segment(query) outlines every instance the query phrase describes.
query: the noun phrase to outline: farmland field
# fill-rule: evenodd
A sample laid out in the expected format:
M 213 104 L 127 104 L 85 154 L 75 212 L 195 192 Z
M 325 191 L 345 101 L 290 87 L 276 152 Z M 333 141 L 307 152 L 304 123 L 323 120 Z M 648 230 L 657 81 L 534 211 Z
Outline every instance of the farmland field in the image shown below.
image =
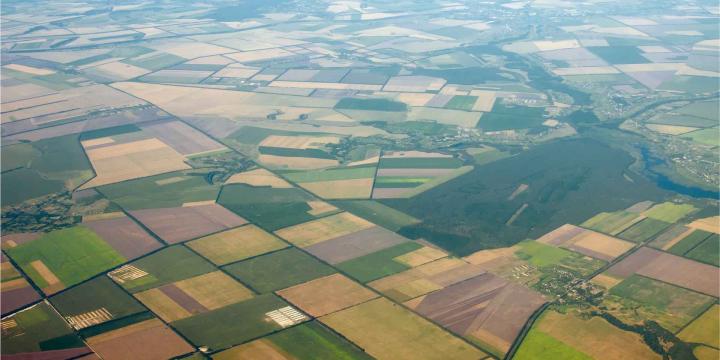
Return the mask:
M 367 301 L 377 297 L 378 295 L 356 283 L 343 275 L 339 274 L 334 274 L 329 276 L 316 279 L 311 281 L 278 291 L 277 294 L 288 301 L 314 317 L 320 317 Z
M 222 265 L 287 247 L 287 244 L 283 242 L 273 235 L 253 225 L 248 225 L 229 230 L 188 242 L 187 245 L 194 250 L 217 265 Z
M 166 242 L 172 244 L 185 241 L 246 224 L 248 222 L 229 210 L 215 203 L 207 204 L 203 202 L 189 206 L 170 208 L 144 209 L 132 211 L 131 215 Z
M 669 252 L 676 255 L 682 256 L 694 248 L 701 243 L 710 236 L 713 234 L 702 230 L 695 230 L 687 236 L 683 238 L 677 243 L 668 249 L 668 253 Z
M 7 250 L 8 254 L 46 294 L 51 294 L 87 279 L 101 272 L 124 262 L 126 259 L 117 252 L 92 231 L 82 226 L 70 228 L 47 233 L 35 240 Z
M 1 261 L 0 276 L 1 276 L 0 287 L 2 294 L 3 300 L 1 304 L 2 310 L 2 314 L 6 314 L 41 298 L 36 291 L 17 269 L 8 260 L 4 253 L 0 257 Z
M 716 348 L 720 347 L 720 324 L 716 321 L 720 313 L 720 305 L 714 305 L 681 331 L 678 335 L 681 339 L 690 342 L 702 343 Z
M 711 264 L 715 266 L 720 266 L 720 235 L 716 234 L 712 234 L 696 247 L 686 253 L 685 256 L 692 259 L 708 264 Z
M 636 242 L 643 242 L 652 238 L 670 226 L 670 224 L 666 222 L 652 218 L 647 218 L 629 228 L 618 235 L 620 238 Z
M 259 293 L 265 293 L 285 288 L 317 278 L 333 274 L 335 270 L 304 253 L 296 249 L 291 248 L 239 262 L 224 267 L 223 269 L 246 284 Z
M 540 126 L 544 120 L 543 116 L 544 108 L 536 108 L 520 106 L 506 106 L 496 102 L 491 112 L 484 114 L 476 126 L 480 128 L 484 131 L 498 131 L 502 130 L 530 128 Z
M 346 201 L 333 201 L 334 204 L 354 214 L 378 225 L 393 231 L 396 231 L 403 227 L 418 223 L 420 220 L 387 206 L 379 202 L 370 200 L 348 200 Z
M 128 357 L 143 357 L 170 358 L 191 352 L 193 349 L 186 341 L 157 319 L 151 319 L 88 338 L 87 341 L 98 354 L 104 359 L 122 359 Z
M 410 267 L 405 264 L 394 259 L 401 256 L 421 248 L 421 245 L 413 242 L 407 242 L 366 255 L 342 262 L 336 265 L 339 269 L 361 282 L 365 283 L 382 277 L 403 271 Z

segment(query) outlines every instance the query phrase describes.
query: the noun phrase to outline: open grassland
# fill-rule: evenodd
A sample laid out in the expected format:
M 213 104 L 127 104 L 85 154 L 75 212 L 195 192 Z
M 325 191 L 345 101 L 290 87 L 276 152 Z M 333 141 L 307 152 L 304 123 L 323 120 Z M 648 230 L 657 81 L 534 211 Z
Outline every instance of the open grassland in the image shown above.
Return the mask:
M 127 277 L 120 271 L 116 274 L 111 271 L 110 276 L 124 288 L 133 293 L 142 291 L 213 271 L 215 268 L 210 263 L 183 246 L 177 246 L 169 247 L 158 252 L 129 264 L 130 266 L 147 274 L 139 277 Z
M 312 257 L 294 248 L 290 248 L 229 265 L 223 268 L 227 272 L 260 293 L 265 293 L 285 288 L 317 278 L 329 275 L 335 272 L 334 269 L 318 261 Z
M 74 334 L 65 321 L 46 302 L 42 302 L 29 309 L 2 319 L 3 330 L 2 335 L 3 342 L 2 351 L 3 357 L 16 354 L 20 356 L 41 357 L 48 355 L 52 358 L 52 350 L 58 358 L 70 358 L 86 354 L 90 352 L 80 338 Z M 40 352 L 49 352 L 44 354 Z
M 65 317 L 73 317 L 102 309 L 108 311 L 111 315 L 113 320 L 119 318 L 145 311 L 144 307 L 110 280 L 108 277 L 103 276 L 94 279 L 55 296 L 51 297 L 50 301 L 57 310 L 61 314 Z
M 370 200 L 350 200 L 346 201 L 333 201 L 334 204 L 354 214 L 374 223 L 393 231 L 397 231 L 406 226 L 417 224 L 420 220 L 376 201 Z
M 637 275 L 633 275 L 611 288 L 608 293 L 612 296 L 605 300 L 604 304 L 614 316 L 631 323 L 640 323 L 645 320 L 652 320 L 656 321 L 665 328 L 673 332 L 677 331 L 703 312 L 714 301 L 712 297 Z
M 287 247 L 288 245 L 273 235 L 253 225 L 248 225 L 218 233 L 189 242 L 187 245 L 194 250 L 217 265 L 223 265 L 251 257 Z
M 301 309 L 305 312 L 315 317 L 320 317 L 365 302 L 379 296 L 375 293 L 341 274 L 334 274 L 329 276 L 316 279 L 311 281 L 278 291 L 277 294 Z
M 286 302 L 272 294 L 266 294 L 212 311 L 177 321 L 173 323 L 174 328 L 197 346 L 208 346 L 212 349 L 220 349 L 229 347 L 272 332 L 281 328 L 277 323 L 268 319 L 265 313 L 287 306 Z
M 299 189 L 289 188 L 253 187 L 242 184 L 237 184 L 224 187 L 218 198 L 218 203 L 265 229 L 275 230 L 317 218 L 312 213 L 312 208 L 308 205 L 308 201 L 313 201 L 311 197 Z
M 200 171 L 185 171 L 158 175 L 99 187 L 99 189 L 107 198 L 128 210 L 134 210 L 156 208 L 178 207 L 185 203 L 211 200 L 215 200 L 220 189 L 219 185 L 210 184 L 207 180 L 208 173 Z
M 674 223 L 680 220 L 689 214 L 697 210 L 692 204 L 676 204 L 669 202 L 665 202 L 654 206 L 648 210 L 644 212 L 644 215 L 650 218 L 669 223 Z
M 399 232 L 411 238 L 424 238 L 455 254 L 466 255 L 481 249 L 503 247 L 511 245 L 528 238 L 535 238 L 566 223 L 580 223 L 600 212 L 628 207 L 640 201 L 659 198 L 665 193 L 641 178 L 633 178 L 633 183 L 622 177 L 623 170 L 634 160 L 628 155 L 593 141 L 566 140 L 537 146 L 515 156 L 478 167 L 466 174 L 409 199 L 386 199 L 382 203 L 420 219 L 422 223 L 405 227 Z M 534 189 L 510 201 L 509 196 L 523 183 Z M 497 226 L 505 223 L 524 202 L 528 204 L 528 208 L 509 225 Z M 598 198 L 598 192 L 606 195 Z
M 394 304 L 383 298 L 379 298 L 320 318 L 322 322 L 362 348 L 373 357 L 384 359 L 410 358 L 415 359 L 476 359 L 484 357 L 484 353 L 459 339 L 452 336 L 433 324 L 405 309 Z
M 1 154 L 3 179 L 2 194 L 2 206 L 13 205 L 34 198 L 61 191 L 73 189 L 92 177 L 91 166 L 86 157 L 81 146 L 77 135 L 69 135 L 28 143 L 23 143 L 5 146 Z
M 314 321 L 290 328 L 249 343 L 244 344 L 213 355 L 213 359 L 222 360 L 227 360 L 243 358 L 252 359 L 284 359 L 289 358 L 301 360 L 324 359 L 352 360 L 357 359 L 371 359 L 368 355 L 356 346 L 328 329 L 320 323 Z
M 306 247 L 371 227 L 375 225 L 348 212 L 345 212 L 278 230 L 275 234 L 299 247 Z
M 680 338 L 687 342 L 702 343 L 716 348 L 720 348 L 720 324 L 717 320 L 720 316 L 720 305 L 715 304 L 704 313 L 681 331 L 678 335 Z
M 88 338 L 87 341 L 94 351 L 104 359 L 118 360 L 128 358 L 170 358 L 182 355 L 193 351 L 193 347 L 166 325 L 158 319 L 154 318 Z
M 127 260 L 88 228 L 80 226 L 76 227 L 50 232 L 32 241 L 7 250 L 8 254 L 46 294 L 54 293 L 66 287 L 76 284 L 112 267 L 122 263 Z

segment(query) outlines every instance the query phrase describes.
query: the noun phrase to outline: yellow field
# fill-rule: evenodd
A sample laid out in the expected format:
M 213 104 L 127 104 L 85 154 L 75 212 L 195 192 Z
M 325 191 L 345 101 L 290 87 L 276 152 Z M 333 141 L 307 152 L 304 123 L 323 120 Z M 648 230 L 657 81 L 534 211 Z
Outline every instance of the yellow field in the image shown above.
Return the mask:
M 258 187 L 263 186 L 269 186 L 275 188 L 292 188 L 291 184 L 266 169 L 259 168 L 252 170 L 232 175 L 224 184 L 245 184 Z
M 583 248 L 606 255 L 613 258 L 618 257 L 634 247 L 635 244 L 592 231 L 588 231 L 579 235 L 572 240 L 574 246 Z
M 237 228 L 228 230 L 201 238 L 187 243 L 188 246 L 203 256 L 217 265 L 222 265 L 226 264 L 287 247 L 288 245 L 273 235 L 253 225 L 247 225 Z
M 720 351 L 714 348 L 703 346 L 699 346 L 693 349 L 693 353 L 697 358 L 699 360 L 716 360 L 720 358 Z
M 212 358 L 216 360 L 256 359 L 269 360 L 284 360 L 295 359 L 291 355 L 284 352 L 269 341 L 263 339 L 259 339 L 245 344 L 239 345 L 213 355 Z
M 720 216 L 715 216 L 696 220 L 689 224 L 688 227 L 689 227 L 715 233 L 720 235 Z
M 209 310 L 213 310 L 254 297 L 253 292 L 221 271 L 213 272 L 176 282 L 175 286 L 182 290 Z
M 352 214 L 347 212 L 337 214 L 278 230 L 275 234 L 299 247 L 305 247 L 365 229 L 375 226 L 374 224 Z
M 292 136 L 270 135 L 261 142 L 258 146 L 274 147 L 296 149 L 321 149 L 328 144 L 335 144 L 339 143 L 340 139 L 339 137 L 331 136 L 319 136 L 315 137 L 311 136 Z
M 472 264 L 478 265 L 487 263 L 494 260 L 507 257 L 514 257 L 514 253 L 520 249 L 516 246 L 512 246 L 514 247 L 496 249 L 482 250 L 474 253 L 464 258 L 464 260 Z
M 143 140 L 97 148 L 86 149 L 86 153 L 95 171 L 97 176 L 81 187 L 83 189 L 154 175 L 191 168 L 184 161 L 185 157 L 163 142 L 155 138 Z
M 258 161 L 267 166 L 275 168 L 302 169 L 317 169 L 336 166 L 340 163 L 334 159 L 325 159 L 301 157 L 286 157 L 262 154 L 258 157 Z
M 300 186 L 320 197 L 324 199 L 352 199 L 369 198 L 371 194 L 374 180 L 373 178 L 366 178 L 364 179 L 357 179 L 341 180 L 325 181 L 301 183 Z
M 419 266 L 445 257 L 448 255 L 443 251 L 435 248 L 424 246 L 423 247 L 406 254 L 399 256 L 394 258 L 394 260 L 410 267 L 414 267 Z
M 426 93 L 400 93 L 394 98 L 398 101 L 405 103 L 410 106 L 423 106 L 429 102 L 435 95 Z
M 581 319 L 571 314 L 562 314 L 552 311 L 548 311 L 537 326 L 539 330 L 597 359 L 661 359 L 661 356 L 654 352 L 646 345 L 638 334 L 621 330 L 610 324 L 602 318 L 594 317 L 588 320 Z
M 591 282 L 602 286 L 606 288 L 607 289 L 609 289 L 622 282 L 622 279 L 619 279 L 608 275 L 602 274 L 600 274 L 591 279 Z
M 541 51 L 547 51 L 564 49 L 568 49 L 577 48 L 581 47 L 577 40 L 562 40 L 558 41 L 533 41 L 533 44 Z
M 306 212 L 314 216 L 318 216 L 323 214 L 337 210 L 336 207 L 326 202 L 318 200 L 310 200 L 312 201 L 307 201 L 307 205 L 312 209 Z
M 192 314 L 174 301 L 160 290 L 156 288 L 133 294 L 138 300 L 151 310 L 159 317 L 165 321 L 170 322 L 190 317 Z
M 463 341 L 451 335 L 440 328 L 415 314 L 383 298 L 379 298 L 320 318 L 321 321 L 363 349 L 372 356 L 379 359 L 471 359 L 475 360 L 483 358 L 486 354 Z
M 368 285 L 389 297 L 399 301 L 405 301 L 428 293 L 432 291 L 440 289 L 447 285 L 454 282 L 451 276 L 440 281 L 431 281 L 430 277 L 454 270 L 461 274 L 464 266 L 468 270 L 476 267 L 456 258 L 443 258 L 405 271 L 370 282 Z
M 307 313 L 313 316 L 318 317 L 333 313 L 367 301 L 378 297 L 378 295 L 350 279 L 341 274 L 335 274 L 317 279 L 276 292 L 281 296 Z
M 51 75 L 57 73 L 54 71 L 49 69 L 41 68 L 34 67 L 20 64 L 9 64 L 2 66 L 5 68 L 33 75 Z
M 252 62 L 277 58 L 287 57 L 296 55 L 294 53 L 278 48 L 274 49 L 268 49 L 239 52 L 228 54 L 227 57 L 242 63 L 245 62 Z
M 698 318 L 685 328 L 678 334 L 679 338 L 687 342 L 691 342 L 702 343 L 716 348 L 720 347 L 720 324 L 718 320 L 720 317 L 720 305 L 714 305 Z
M 698 128 L 685 126 L 668 125 L 656 124 L 646 124 L 645 126 L 649 129 L 656 132 L 664 134 L 673 135 L 679 135 L 687 133 L 693 131 L 698 130 Z
M 472 110 L 475 111 L 490 112 L 494 105 L 496 99 L 496 95 L 494 91 L 480 90 L 471 90 L 470 95 L 478 97 L 474 105 Z

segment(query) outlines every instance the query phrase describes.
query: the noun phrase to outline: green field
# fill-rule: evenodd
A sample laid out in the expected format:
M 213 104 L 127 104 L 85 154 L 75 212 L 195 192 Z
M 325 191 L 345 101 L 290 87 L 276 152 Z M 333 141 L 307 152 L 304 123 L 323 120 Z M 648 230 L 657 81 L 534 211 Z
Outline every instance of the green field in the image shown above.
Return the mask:
M 700 230 L 696 230 L 684 238 L 679 242 L 673 245 L 668 251 L 669 252 L 676 255 L 682 256 L 702 242 L 707 238 L 713 234 L 711 233 Z
M 629 240 L 635 242 L 642 242 L 650 239 L 659 234 L 672 224 L 651 218 L 647 218 L 632 226 L 618 235 L 621 239 Z
M 39 303 L 39 304 L 25 311 L 20 312 L 8 318 L 4 318 L 3 322 L 7 319 L 14 319 L 17 323 L 17 327 L 2 330 L 2 354 L 5 355 L 43 351 L 57 350 L 81 347 L 85 346 L 81 339 L 71 331 L 69 327 L 65 322 L 50 306 L 45 303 Z M 42 358 L 42 354 L 38 357 Z
M 256 145 L 262 142 L 266 138 L 271 135 L 277 135 L 292 136 L 305 135 L 322 136 L 331 134 L 317 133 L 310 133 L 287 131 L 283 130 L 269 129 L 250 126 L 244 126 L 242 127 L 224 139 L 237 142 L 244 144 L 252 144 Z
M 51 303 L 64 317 L 78 315 L 103 308 L 110 312 L 115 319 L 142 312 L 147 310 L 138 301 L 124 291 L 110 279 L 105 276 L 101 276 L 54 296 L 50 298 Z
M 288 305 L 285 301 L 273 294 L 265 294 L 245 301 L 223 307 L 213 311 L 207 312 L 173 322 L 172 324 L 175 329 L 197 346 L 209 346 L 211 350 L 226 348 L 272 332 L 282 328 L 274 322 L 266 320 L 265 313 Z
M 344 262 L 337 265 L 337 268 L 364 284 L 379 278 L 400 272 L 409 268 L 408 266 L 393 260 L 396 257 L 411 252 L 423 246 L 414 242 L 407 242 Z
M 455 126 L 438 123 L 434 121 L 416 121 L 410 120 L 408 121 L 397 122 L 379 121 L 363 121 L 363 124 L 367 124 L 384 130 L 390 133 L 411 134 L 418 134 L 430 136 L 435 135 L 441 135 L 445 134 L 449 135 L 457 133 Z
M 403 112 L 407 111 L 407 106 L 405 103 L 382 98 L 374 99 L 346 98 L 342 98 L 335 106 L 335 109 L 365 110 L 398 112 Z
M 650 63 L 651 61 L 641 55 L 642 53 L 636 46 L 612 46 L 608 47 L 590 47 L 586 48 L 610 64 L 635 64 Z
M 485 131 L 496 131 L 516 129 L 534 128 L 542 125 L 545 120 L 543 117 L 544 112 L 544 108 L 540 107 L 510 106 L 506 106 L 496 101 L 491 112 L 483 114 L 478 123 L 477 127 Z
M 370 200 L 350 200 L 346 201 L 335 201 L 331 203 L 369 221 L 393 231 L 397 231 L 403 227 L 419 223 L 420 220 L 376 201 Z
M 614 235 L 623 230 L 626 229 L 631 222 L 638 217 L 639 214 L 625 211 L 620 211 L 611 213 L 603 212 L 589 219 L 581 224 L 581 226 L 587 228 L 608 234 Z
M 311 209 L 307 202 L 313 200 L 311 196 L 296 188 L 284 188 L 254 187 L 242 184 L 224 186 L 218 198 L 218 203 L 241 216 L 267 230 L 271 231 L 315 219 L 315 216 L 308 214 Z
M 669 202 L 665 202 L 654 206 L 644 213 L 647 217 L 669 223 L 674 223 L 698 209 L 692 205 L 688 204 L 676 204 Z
M 591 360 L 591 357 L 543 332 L 533 328 L 524 339 L 521 345 L 512 359 L 521 360 L 532 360 L 540 358 L 559 360 Z
M 2 177 L 3 183 L 1 196 L 2 200 L 2 206 L 17 204 L 26 200 L 62 191 L 73 189 L 91 178 L 93 174 L 91 166 L 85 155 L 77 135 L 69 135 L 28 143 L 21 143 L 3 147 L 1 156 Z
M 384 176 L 382 177 L 378 177 L 375 179 L 374 186 L 376 188 L 414 188 L 419 186 L 433 179 L 431 178 L 405 177 L 396 177 Z
M 142 57 L 142 59 L 138 59 L 132 58 L 124 60 L 122 62 L 141 67 L 150 70 L 154 71 L 158 70 L 174 65 L 181 63 L 186 61 L 186 59 L 170 54 L 166 53 L 158 53 L 151 56 Z
M 565 259 L 573 256 L 573 252 L 560 248 L 533 241 L 523 241 L 517 245 L 522 248 L 514 254 L 522 259 L 527 261 L 534 266 L 541 267 L 549 266 L 558 264 Z
M 176 207 L 182 206 L 183 203 L 200 201 L 215 200 L 220 190 L 220 184 L 210 184 L 207 179 L 210 173 L 194 170 L 169 173 L 106 185 L 98 188 L 108 199 L 129 210 Z
M 148 275 L 132 280 L 126 281 L 120 285 L 132 293 L 138 292 L 160 286 L 206 273 L 214 271 L 215 267 L 210 263 L 184 246 L 178 245 L 169 247 L 129 264 L 148 273 Z
M 661 199 L 667 194 L 645 179 L 631 174 L 627 175 L 633 182 L 623 176 L 624 169 L 634 161 L 628 154 L 588 139 L 560 141 L 536 146 L 517 155 L 476 168 L 470 172 L 408 199 L 387 199 L 380 202 L 421 220 L 420 224 L 407 226 L 399 232 L 409 238 L 424 238 L 455 254 L 466 255 L 481 249 L 509 246 L 529 238 L 536 238 L 564 224 L 578 224 L 601 212 L 626 208 L 640 201 Z M 507 200 L 520 184 L 527 184 L 531 190 L 512 200 Z M 529 207 L 510 225 L 503 225 L 525 202 Z
M 265 338 L 271 341 L 272 343 L 299 360 L 328 359 L 348 360 L 355 359 L 370 359 L 372 358 L 356 346 L 333 332 L 318 322 L 313 321 L 276 333 Z
M 712 234 L 707 238 L 699 245 L 685 254 L 686 257 L 702 262 L 710 264 L 717 266 L 720 266 L 720 235 L 716 234 Z
M 656 321 L 668 330 L 676 332 L 707 309 L 715 301 L 712 297 L 638 275 L 632 275 L 609 290 L 610 297 L 604 300 L 608 308 L 618 317 L 633 322 L 648 319 Z M 621 306 L 607 305 L 615 302 Z
M 511 152 L 503 151 L 490 147 L 484 147 L 482 148 L 468 149 L 467 152 L 473 157 L 475 164 L 479 166 L 487 164 L 511 156 Z
M 288 148 L 274 147 L 260 146 L 258 150 L 262 154 L 286 157 L 305 157 L 309 158 L 330 159 L 335 159 L 335 157 L 327 152 L 320 149 L 298 149 Z
M 448 168 L 457 168 L 462 166 L 462 161 L 456 158 L 450 157 L 443 157 L 439 158 L 381 158 L 379 166 L 381 168 L 441 168 L 445 169 Z
M 682 138 L 686 138 L 698 143 L 711 146 L 720 146 L 720 128 L 714 127 L 695 131 L 681 135 Z
M 334 269 L 299 250 L 291 248 L 228 265 L 223 269 L 259 293 L 265 293 L 286 288 L 298 284 L 335 273 Z
M 306 171 L 293 171 L 281 172 L 284 177 L 291 181 L 299 183 L 310 182 L 340 180 L 354 179 L 369 178 L 374 177 L 376 169 L 375 166 L 359 166 L 355 167 L 343 168 L 320 170 Z
M 696 102 L 685 106 L 677 110 L 679 113 L 709 119 L 715 121 L 717 120 L 717 115 L 720 111 L 720 100 L 715 99 L 715 100 Z
M 477 96 L 455 95 L 450 100 L 445 106 L 445 108 L 450 109 L 471 111 L 474 105 L 477 100 Z
M 91 230 L 82 226 L 69 228 L 46 233 L 37 239 L 7 250 L 8 254 L 40 288 L 45 288 L 50 285 L 31 264 L 34 261 L 40 260 L 62 283 L 66 287 L 76 284 L 93 276 L 103 271 L 125 262 L 125 258 L 117 252 L 101 238 Z

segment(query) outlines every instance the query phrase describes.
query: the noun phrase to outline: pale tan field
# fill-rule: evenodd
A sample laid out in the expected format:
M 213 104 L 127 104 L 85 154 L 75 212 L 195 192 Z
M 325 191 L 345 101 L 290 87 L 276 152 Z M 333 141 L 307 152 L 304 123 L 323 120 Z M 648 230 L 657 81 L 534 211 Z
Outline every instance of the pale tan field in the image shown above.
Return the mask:
M 322 317 L 321 321 L 362 348 L 373 357 L 380 359 L 415 359 L 419 360 L 432 359 L 471 359 L 475 360 L 484 358 L 486 354 L 446 332 L 437 326 L 415 314 L 383 298 L 380 298 Z
M 269 86 L 274 87 L 297 88 L 325 89 L 344 90 L 378 91 L 382 89 L 382 85 L 360 84 L 333 83 L 323 82 L 310 82 L 288 81 L 277 80 L 270 83 Z
M 194 348 L 158 319 L 155 318 L 100 334 L 87 339 L 88 344 L 102 359 L 113 360 L 136 359 L 166 359 L 176 357 L 194 350 Z
M 191 168 L 185 163 L 182 155 L 160 140 L 154 138 L 121 144 L 86 150 L 87 155 L 94 169 L 97 176 L 83 185 L 81 189 L 114 183 L 122 181 Z
M 182 204 L 181 207 L 190 207 L 201 206 L 212 205 L 216 203 L 217 202 L 213 199 L 209 200 L 199 201 L 191 202 L 187 202 Z
M 615 69 L 616 68 L 621 71 L 626 73 L 631 72 L 640 72 L 663 71 L 678 71 L 684 68 L 686 64 L 678 63 L 648 63 L 646 64 L 627 64 L 615 65 Z
M 559 68 L 553 69 L 553 72 L 557 75 L 561 76 L 584 75 L 595 75 L 612 74 L 616 74 L 621 73 L 617 69 L 611 66 L 595 66 L 591 67 L 581 67 Z
M 407 115 L 407 121 L 414 121 L 433 120 L 439 123 L 449 125 L 454 125 L 472 128 L 476 126 L 481 117 L 482 113 L 478 112 L 472 112 L 459 110 L 424 107 L 412 107 Z
M 614 258 L 623 254 L 635 246 L 635 244 L 595 232 L 587 232 L 582 234 L 581 234 L 572 240 L 574 246 L 588 249 L 608 256 Z
M 301 187 L 324 199 L 352 199 L 369 198 L 371 194 L 374 180 L 373 178 L 366 178 L 362 179 L 356 179 L 310 182 L 299 184 Z
M 720 72 L 705 70 L 701 70 L 685 65 L 675 74 L 678 75 L 696 76 L 707 77 L 720 77 Z
M 220 65 L 227 65 L 233 63 L 234 61 L 228 58 L 221 55 L 214 55 L 202 57 L 188 61 L 187 64 L 199 64 Z
M 40 260 L 35 260 L 30 263 L 31 267 L 38 273 L 47 284 L 47 286 L 41 290 L 47 294 L 53 293 L 62 289 L 66 287 L 57 276 Z
M 270 135 L 261 142 L 258 146 L 275 147 L 297 149 L 321 149 L 327 144 L 336 144 L 340 141 L 340 137 L 328 136 L 320 136 L 316 137 L 308 136 L 292 136 Z
M 410 267 L 416 267 L 445 257 L 448 255 L 443 251 L 432 247 L 426 246 L 422 247 L 409 253 L 404 254 L 394 258 L 393 260 L 397 261 Z
M 112 63 L 107 63 L 94 67 L 93 70 L 98 72 L 102 75 L 107 77 L 115 81 L 120 81 L 135 78 L 149 73 L 152 71 L 136 66 L 119 62 L 110 62 Z
M 689 235 L 693 232 L 695 231 L 695 229 L 689 226 L 688 230 L 685 231 L 669 241 L 660 248 L 663 250 L 667 250 L 679 242 L 684 238 Z
M 577 42 L 579 41 L 573 39 L 573 40 L 548 41 L 533 41 L 533 44 L 541 51 L 547 51 L 565 49 L 578 48 L 582 46 Z
M 115 142 L 112 138 L 108 137 L 101 137 L 103 138 L 98 138 L 89 140 L 81 141 L 82 146 L 85 148 L 89 148 L 94 147 L 99 145 L 103 145 L 113 143 Z
M 261 70 L 257 68 L 242 67 L 230 65 L 217 72 L 212 76 L 216 77 L 220 77 L 241 78 L 243 79 L 252 77 Z
M 267 49 L 237 52 L 227 55 L 227 57 L 232 59 L 241 63 L 248 62 L 253 62 L 263 60 L 267 60 L 286 57 L 295 56 L 295 54 L 280 48 L 276 48 L 274 49 Z
M 489 112 L 491 111 L 494 105 L 496 99 L 496 95 L 494 91 L 480 90 L 472 90 L 470 93 L 471 96 L 479 96 L 475 103 L 472 110 L 474 111 Z
M 604 288 L 609 289 L 622 282 L 622 279 L 620 279 L 604 274 L 600 274 L 592 278 L 591 282 L 606 287 Z
M 656 132 L 664 134 L 673 135 L 679 135 L 698 130 L 698 128 L 692 127 L 671 125 L 653 124 L 646 124 L 645 126 L 649 129 Z
M 258 156 L 258 161 L 267 166 L 274 168 L 301 169 L 317 169 L 336 166 L 340 163 L 334 159 L 325 159 L 301 157 L 287 157 L 272 155 L 262 154 Z
M 634 28 L 630 27 L 596 27 L 589 31 L 602 34 L 615 35 L 622 35 L 642 37 L 650 37 L 649 35 Z
M 254 297 L 253 292 L 220 270 L 177 282 L 176 281 L 175 286 L 182 290 L 209 310 L 213 310 Z
M 398 101 L 403 102 L 410 106 L 423 106 L 429 102 L 434 96 L 434 94 L 418 93 L 400 93 L 394 98 Z
M 196 240 L 191 241 L 186 245 L 194 250 L 217 265 L 222 265 L 287 247 L 288 245 L 273 235 L 253 225 L 240 226 L 241 227 L 225 231 L 204 237 Z
M 481 250 L 465 257 L 463 259 L 469 263 L 477 265 L 488 263 L 494 260 L 509 257 L 513 257 L 515 252 L 520 249 L 516 246 L 506 248 L 493 249 L 485 250 Z
M 20 64 L 9 64 L 2 66 L 5 68 L 33 75 L 41 75 L 39 76 L 47 75 L 51 75 L 57 73 L 50 69 L 34 67 Z
M 155 288 L 138 293 L 134 295 L 137 299 L 164 321 L 169 322 L 175 321 L 192 316 L 192 314 L 173 300 L 159 289 Z
M 390 92 L 418 92 L 420 93 L 428 91 L 438 91 L 446 84 L 446 79 L 423 76 L 396 76 L 391 78 L 390 78 L 383 88 L 383 91 Z
M 224 184 L 245 184 L 258 187 L 263 186 L 269 186 L 275 188 L 291 188 L 292 185 L 268 170 L 261 168 L 252 170 L 232 175 Z
M 213 359 L 218 360 L 256 359 L 269 360 L 290 360 L 295 358 L 286 353 L 267 340 L 263 339 L 259 339 L 251 342 L 233 347 L 215 354 L 213 354 Z
M 233 53 L 235 50 L 211 44 L 194 41 L 180 40 L 174 40 L 172 41 L 166 41 L 159 43 L 148 43 L 148 47 L 187 59 L 194 59 L 200 57 L 223 54 Z
M 538 325 L 538 329 L 579 350 L 597 359 L 661 359 L 660 355 L 654 352 L 646 345 L 638 334 L 621 330 L 599 317 L 593 317 L 587 321 L 570 314 L 563 315 L 553 311 L 548 311 Z
M 341 274 L 334 274 L 329 276 L 317 279 L 276 292 L 282 297 L 312 316 L 318 317 L 333 313 L 367 301 L 378 297 L 378 295 L 359 284 Z
M 326 202 L 318 200 L 307 201 L 307 205 L 312 209 L 308 211 L 308 214 L 315 216 L 321 215 L 330 212 L 338 210 L 336 207 Z
M 694 221 L 688 225 L 689 227 L 715 233 L 720 234 L 720 215 L 711 217 L 700 219 Z
M 305 247 L 365 229 L 375 226 L 374 224 L 352 214 L 347 212 L 344 212 L 323 218 L 281 229 L 275 232 L 275 234 L 299 247 Z
M 46 96 L 55 93 L 55 91 L 48 88 L 30 83 L 22 83 L 9 86 L 0 83 L 0 101 L 3 105 L 2 111 L 11 111 L 5 109 L 5 104 L 11 104 L 20 101 L 32 101 L 32 98 L 36 98 Z M 15 109 L 20 108 L 16 106 Z

